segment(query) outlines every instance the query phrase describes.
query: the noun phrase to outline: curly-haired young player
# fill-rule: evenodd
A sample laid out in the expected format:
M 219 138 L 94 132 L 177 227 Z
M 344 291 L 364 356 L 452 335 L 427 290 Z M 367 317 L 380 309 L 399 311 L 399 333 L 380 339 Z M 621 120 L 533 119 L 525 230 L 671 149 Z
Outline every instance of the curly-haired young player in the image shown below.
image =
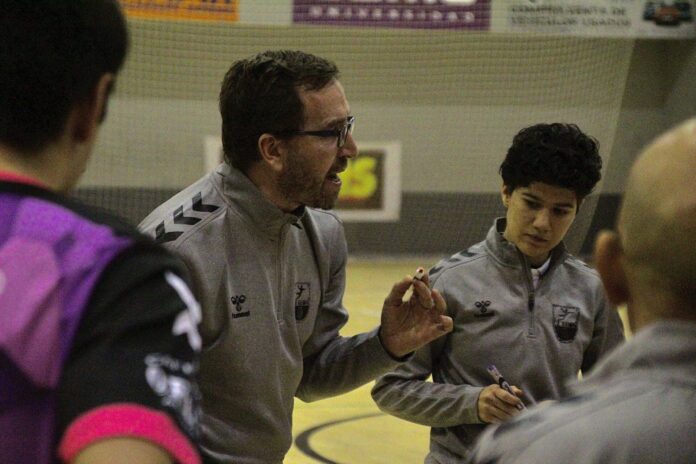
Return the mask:
M 72 189 L 84 170 L 105 113 L 109 93 L 128 48 L 126 25 L 116 0 L 3 0 L 0 4 L 0 242 L 0 462 L 50 464 L 57 462 L 160 463 L 175 461 L 186 464 L 200 463 L 193 439 L 197 433 L 198 389 L 192 377 L 196 370 L 195 351 L 201 347 L 196 325 L 201 313 L 184 280 L 180 263 L 151 241 L 119 221 L 84 206 L 62 195 Z
M 692 181 L 696 173 L 696 119 L 690 119 L 662 134 L 646 147 L 632 168 L 627 181 L 616 231 L 604 231 L 596 238 L 595 261 L 609 299 L 614 303 L 626 305 L 628 322 L 635 336 L 607 356 L 580 382 L 575 381 L 568 385 L 569 395 L 560 401 L 530 409 L 528 413 L 497 428 L 491 427 L 478 440 L 474 461 L 478 463 L 510 464 L 514 463 L 639 464 L 692 464 L 696 455 L 696 418 L 692 406 L 696 397 L 696 249 L 696 195 Z
M 507 210 L 506 217 L 497 219 L 485 240 L 437 264 L 430 272 L 432 285 L 442 293 L 454 323 L 454 331 L 417 351 L 413 358 L 379 380 L 371 394 L 381 409 L 398 417 L 432 427 L 428 463 L 465 462 L 476 438 L 487 424 L 506 421 L 524 409 L 524 403 L 560 398 L 563 381 L 593 366 L 597 359 L 624 339 L 622 327 L 617 313 L 608 305 L 597 273 L 567 252 L 562 242 L 584 197 L 589 194 L 600 178 L 601 163 L 597 142 L 574 125 L 556 123 L 532 125 L 517 134 L 500 168 L 502 179 L 502 201 Z M 512 387 L 507 390 L 497 383 L 492 383 L 488 368 L 495 365 Z M 432 374 L 433 382 L 425 381 Z

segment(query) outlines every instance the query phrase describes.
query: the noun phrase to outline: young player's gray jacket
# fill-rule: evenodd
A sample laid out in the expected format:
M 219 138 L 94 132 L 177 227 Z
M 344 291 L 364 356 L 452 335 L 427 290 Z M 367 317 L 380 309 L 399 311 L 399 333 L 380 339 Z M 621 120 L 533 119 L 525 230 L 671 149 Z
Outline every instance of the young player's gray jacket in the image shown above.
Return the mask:
M 696 415 L 693 408 L 696 403 L 696 323 L 675 320 L 658 322 L 639 331 L 634 337 L 601 361 L 585 380 L 569 387 L 573 395 L 556 404 L 535 409 L 500 427 L 487 430 L 482 436 L 476 452 L 475 462 L 488 463 L 527 463 L 622 464 L 629 463 L 652 464 L 686 464 L 696 462 Z
M 487 365 L 494 364 L 508 382 L 524 389 L 526 402 L 561 398 L 563 382 L 592 367 L 600 356 L 623 340 L 623 330 L 617 313 L 608 305 L 598 275 L 582 262 L 568 254 L 562 243 L 552 251 L 550 267 L 534 290 L 530 269 L 524 257 L 514 245 L 503 238 L 505 219 L 498 219 L 484 241 L 439 263 L 430 271 L 432 285 L 442 293 L 447 303 L 447 311 L 454 321 L 454 331 L 416 352 L 413 358 L 379 380 L 371 392 L 380 409 L 401 418 L 432 427 L 428 463 L 460 463 L 468 459 L 473 443 L 484 427 L 478 416 L 477 403 L 481 390 L 493 382 L 487 370 Z M 425 380 L 432 374 L 432 382 Z
M 294 396 L 309 401 L 349 391 L 398 365 L 382 347 L 376 331 L 348 338 L 339 337 L 339 331 L 349 317 L 341 302 L 344 292 L 347 249 L 342 225 L 332 213 L 306 208 L 293 215 L 284 213 L 267 200 L 248 178 L 238 170 L 222 165 L 215 171 L 184 190 L 159 207 L 141 223 L 140 228 L 182 256 L 192 272 L 195 288 L 202 305 L 203 318 L 201 328 L 204 346 L 201 361 L 200 385 L 203 399 L 203 443 L 206 454 L 217 462 L 280 464 L 291 443 L 291 424 Z

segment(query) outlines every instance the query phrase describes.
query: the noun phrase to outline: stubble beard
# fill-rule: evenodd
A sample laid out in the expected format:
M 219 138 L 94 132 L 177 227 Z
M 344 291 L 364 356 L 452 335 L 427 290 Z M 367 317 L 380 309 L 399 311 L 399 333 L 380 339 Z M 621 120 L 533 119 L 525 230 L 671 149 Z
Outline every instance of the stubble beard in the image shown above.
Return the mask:
M 297 202 L 305 206 L 329 210 L 333 208 L 338 198 L 338 192 L 335 194 L 325 191 L 325 185 L 326 177 L 318 178 L 302 166 L 302 163 L 290 163 L 287 167 L 281 174 L 279 180 L 279 186 L 281 191 L 284 196 L 292 201 Z

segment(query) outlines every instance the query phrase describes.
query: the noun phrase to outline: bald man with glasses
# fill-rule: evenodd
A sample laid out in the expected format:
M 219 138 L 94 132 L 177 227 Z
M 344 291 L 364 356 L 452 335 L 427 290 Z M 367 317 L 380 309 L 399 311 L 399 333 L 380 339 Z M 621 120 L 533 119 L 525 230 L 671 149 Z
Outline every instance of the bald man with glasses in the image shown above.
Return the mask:
M 224 164 L 159 207 L 140 224 L 141 229 L 183 257 L 193 275 L 194 287 L 202 304 L 203 319 L 201 327 L 203 342 L 200 383 L 203 400 L 203 446 L 206 458 L 219 463 L 280 464 L 291 444 L 291 427 L 294 396 L 307 402 L 347 392 L 393 369 L 419 347 L 452 330 L 452 319 L 443 315 L 446 303 L 438 292 L 429 290 L 427 275 L 421 281 L 406 277 L 394 285 L 382 308 L 381 325 L 370 332 L 343 338 L 339 332 L 349 318 L 343 302 L 347 248 L 341 221 L 331 212 L 341 188 L 340 174 L 358 153 L 352 133 L 355 121 L 333 62 L 300 51 L 268 51 L 234 63 L 225 76 L 220 95 Z M 404 301 L 405 292 L 413 286 L 414 294 Z

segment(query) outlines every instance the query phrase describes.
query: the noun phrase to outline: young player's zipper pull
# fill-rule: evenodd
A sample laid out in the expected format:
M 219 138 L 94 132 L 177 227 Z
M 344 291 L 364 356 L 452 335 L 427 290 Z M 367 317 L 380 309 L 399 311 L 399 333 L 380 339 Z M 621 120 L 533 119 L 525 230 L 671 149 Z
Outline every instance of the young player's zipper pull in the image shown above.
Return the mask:
M 533 290 L 530 290 L 528 298 L 528 336 L 534 336 L 535 334 L 534 308 L 535 304 L 535 294 Z
M 534 308 L 535 304 L 535 289 L 533 283 L 531 272 L 531 269 L 525 256 L 518 249 L 519 256 L 522 263 L 525 275 L 525 279 L 528 291 L 528 329 L 527 333 L 529 337 L 535 337 L 536 330 L 535 327 Z

